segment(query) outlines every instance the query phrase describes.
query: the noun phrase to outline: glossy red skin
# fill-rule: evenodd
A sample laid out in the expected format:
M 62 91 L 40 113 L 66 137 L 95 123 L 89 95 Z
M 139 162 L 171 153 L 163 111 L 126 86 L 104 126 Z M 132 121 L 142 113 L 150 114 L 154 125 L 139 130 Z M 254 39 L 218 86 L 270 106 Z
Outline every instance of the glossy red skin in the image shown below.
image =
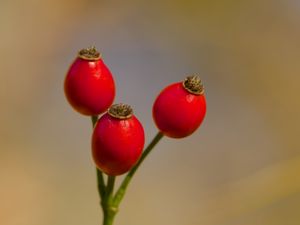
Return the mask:
M 144 146 L 145 138 L 144 134 L 144 130 L 141 124 L 138 120 L 133 114 L 131 118 L 122 120 L 113 117 L 106 113 L 101 117 L 97 123 L 93 132 L 92 139 L 92 153 L 94 161 L 97 167 L 106 174 L 115 176 L 125 173 L 131 169 L 136 163 L 140 157 Z
M 176 138 L 182 138 L 190 135 L 199 127 L 203 120 L 205 116 L 206 112 L 206 103 L 204 95 L 196 95 L 189 92 L 184 88 L 181 82 L 179 83 L 172 84 L 164 89 L 159 95 L 156 100 L 153 106 L 153 117 L 156 124 L 159 130 L 165 135 L 169 137 Z
M 73 63 L 70 68 L 66 76 L 64 85 L 64 89 L 67 99 L 73 108 L 80 113 L 84 115 L 97 115 L 106 111 L 110 107 L 113 102 L 115 95 L 115 86 L 112 74 L 104 63 L 102 59 L 97 60 L 93 61 L 85 60 L 78 57 Z

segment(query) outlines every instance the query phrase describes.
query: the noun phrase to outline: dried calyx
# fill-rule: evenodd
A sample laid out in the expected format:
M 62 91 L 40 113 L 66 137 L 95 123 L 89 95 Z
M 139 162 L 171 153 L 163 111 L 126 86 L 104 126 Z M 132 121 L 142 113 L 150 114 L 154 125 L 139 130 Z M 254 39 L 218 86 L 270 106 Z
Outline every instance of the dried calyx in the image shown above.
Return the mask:
M 202 83 L 200 77 L 196 75 L 191 75 L 193 76 L 188 76 L 183 82 L 183 87 L 189 92 L 193 94 L 200 95 L 204 93 L 204 88 Z
M 129 105 L 123 104 L 113 104 L 108 110 L 108 114 L 113 117 L 116 118 L 121 119 L 125 119 L 129 118 L 133 115 L 133 111 L 131 107 Z
M 79 57 L 86 60 L 99 60 L 101 57 L 100 53 L 96 50 L 95 46 L 90 46 L 92 47 L 85 48 L 79 51 L 78 56 Z

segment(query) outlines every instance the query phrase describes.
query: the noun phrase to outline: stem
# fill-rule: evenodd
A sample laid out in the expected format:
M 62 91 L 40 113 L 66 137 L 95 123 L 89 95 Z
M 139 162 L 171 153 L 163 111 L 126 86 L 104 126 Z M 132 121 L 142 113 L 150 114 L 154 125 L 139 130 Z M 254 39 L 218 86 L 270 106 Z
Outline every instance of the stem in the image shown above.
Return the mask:
M 113 200 L 113 205 L 117 207 L 120 203 L 124 196 L 126 191 L 126 189 L 135 173 L 139 167 L 146 157 L 160 140 L 163 136 L 164 135 L 160 132 L 159 131 L 156 135 L 144 151 L 141 157 L 137 163 L 128 173 L 121 184 Z
M 116 215 L 110 216 L 109 215 L 107 212 L 104 212 L 103 223 L 103 225 L 112 225 L 114 220 L 114 216 Z
M 103 175 L 102 171 L 101 171 L 97 168 L 96 167 L 97 179 L 97 186 L 98 192 L 100 196 L 101 199 L 103 199 L 105 194 L 105 184 Z M 91 117 L 93 128 L 95 127 L 96 123 L 98 120 L 98 116 L 93 116 Z
M 110 199 L 113 195 L 113 192 L 115 180 L 115 176 L 108 176 L 108 180 L 107 189 L 106 196 L 108 203 Z
M 103 171 L 101 171 L 97 168 L 96 167 L 97 179 L 97 184 L 98 192 L 102 200 L 104 198 L 105 194 L 105 185 L 104 178 L 102 172 Z
M 114 218 L 117 212 L 117 208 L 113 206 L 112 202 L 113 198 L 113 193 L 115 181 L 115 176 L 108 176 L 108 181 L 105 196 L 103 199 L 102 207 L 103 211 L 103 216 L 104 214 L 103 221 L 103 225 L 112 225 L 113 223 Z
M 96 123 L 98 120 L 98 116 L 97 115 L 95 116 L 91 116 L 92 124 L 94 129 Z

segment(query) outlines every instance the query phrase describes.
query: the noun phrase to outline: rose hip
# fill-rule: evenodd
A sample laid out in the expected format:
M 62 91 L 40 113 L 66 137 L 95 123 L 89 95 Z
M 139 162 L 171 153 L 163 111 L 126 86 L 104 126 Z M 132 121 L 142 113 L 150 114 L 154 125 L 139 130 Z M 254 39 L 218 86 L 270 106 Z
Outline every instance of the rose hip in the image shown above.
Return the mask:
M 172 84 L 165 88 L 158 96 L 153 106 L 153 117 L 156 124 L 159 130 L 165 135 L 174 138 L 182 138 L 187 136 L 191 134 L 199 127 L 203 120 L 206 112 L 206 103 L 203 86 L 199 77 L 197 76 L 189 76 L 182 82 Z
M 94 161 L 97 167 L 106 174 L 115 176 L 120 175 L 130 170 L 136 163 L 140 157 L 143 149 L 145 140 L 143 127 L 139 121 L 133 114 L 130 106 L 122 104 L 116 104 L 109 108 L 108 112 L 101 117 L 96 124 L 92 137 L 92 153 Z
M 101 58 L 100 54 L 94 47 L 90 47 L 92 48 L 83 49 L 79 52 L 78 56 L 75 60 L 70 67 L 65 79 L 64 88 L 65 94 L 68 101 L 75 110 L 84 115 L 97 115 L 106 111 L 110 107 L 113 102 L 115 95 L 115 86 L 112 74 L 105 64 Z

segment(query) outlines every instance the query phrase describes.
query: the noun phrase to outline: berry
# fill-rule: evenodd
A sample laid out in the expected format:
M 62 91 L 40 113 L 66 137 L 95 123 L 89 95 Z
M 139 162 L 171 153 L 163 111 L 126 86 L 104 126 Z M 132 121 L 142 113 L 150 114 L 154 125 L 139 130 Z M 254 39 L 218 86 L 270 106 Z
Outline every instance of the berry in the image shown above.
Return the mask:
M 114 176 L 123 174 L 131 169 L 136 163 L 140 157 L 143 149 L 145 140 L 143 127 L 139 121 L 133 114 L 130 106 L 122 104 L 117 104 L 110 107 L 107 113 L 106 113 L 97 121 L 92 137 L 92 153 L 94 161 L 97 167 L 106 174 Z
M 153 117 L 156 124 L 159 130 L 165 135 L 169 137 L 176 138 L 182 138 L 192 134 L 195 130 L 199 127 L 203 120 L 206 112 L 206 103 L 203 86 L 199 77 L 197 76 L 189 76 L 182 82 L 172 84 L 166 87 L 157 97 L 153 106 Z
M 92 48 L 83 49 L 79 52 L 78 56 L 75 60 L 70 67 L 65 79 L 64 88 L 65 94 L 68 101 L 75 110 L 84 115 L 97 115 L 106 111 L 110 107 L 113 102 L 115 95 L 115 86 L 112 74 L 102 60 L 99 52 L 94 47 L 90 47 Z

